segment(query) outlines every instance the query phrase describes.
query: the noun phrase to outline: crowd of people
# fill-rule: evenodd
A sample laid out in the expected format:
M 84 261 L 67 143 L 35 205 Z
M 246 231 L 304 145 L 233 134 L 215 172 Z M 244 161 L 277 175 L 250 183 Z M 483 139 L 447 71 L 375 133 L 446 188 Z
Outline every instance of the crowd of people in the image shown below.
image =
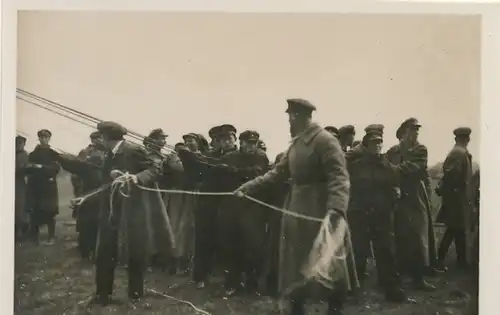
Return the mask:
M 16 237 L 18 241 L 31 240 L 38 244 L 40 227 L 48 226 L 48 244 L 53 243 L 59 204 L 57 177 L 62 168 L 71 174 L 75 198 L 71 204 L 78 234 L 78 247 L 82 258 L 95 263 L 96 291 L 92 303 L 103 305 L 113 303 L 114 268 L 121 263 L 127 266 L 129 299 L 136 301 L 144 297 L 144 274 L 148 267 L 160 268 L 170 274 L 191 275 L 196 288 L 203 289 L 217 268 L 224 270 L 225 294 L 266 294 L 277 296 L 286 292 L 292 315 L 303 315 L 306 300 L 319 298 L 328 302 L 328 315 L 341 314 L 346 298 L 363 286 L 367 273 L 367 260 L 374 258 L 378 282 L 388 301 L 402 303 L 407 301 L 407 290 L 435 291 L 435 287 L 425 279 L 447 271 L 446 258 L 450 244 L 455 243 L 458 267 L 464 270 L 477 266 L 479 189 L 479 173 L 472 172 L 472 158 L 467 149 L 471 133 L 470 128 L 460 127 L 453 131 L 456 143 L 443 163 L 443 176 L 435 190 L 443 201 L 436 220 L 446 226 L 446 233 L 437 247 L 434 234 L 430 198 L 432 190 L 427 169 L 427 148 L 417 140 L 421 126 L 416 118 L 409 118 L 402 123 L 397 132 L 399 143 L 383 154 L 384 125 L 376 124 L 367 126 L 361 141 L 355 141 L 356 130 L 352 125 L 336 128 L 332 126 L 322 127 L 311 120 L 316 107 L 304 99 L 287 99 L 292 143 L 270 163 L 265 144 L 256 130 L 246 130 L 238 134 L 236 128 L 228 123 L 209 130 L 210 144 L 202 134 L 193 132 L 183 136 L 183 142 L 171 147 L 166 144 L 167 134 L 160 128 L 155 129 L 140 143 L 124 140 L 128 129 L 114 122 L 101 122 L 90 136 L 91 143 L 77 155 L 58 152 L 50 146 L 51 131 L 45 129 L 38 132 L 40 144 L 29 154 L 23 149 L 27 138 L 16 136 Z M 350 231 L 343 244 L 346 253 L 330 287 L 305 275 L 304 269 L 324 217 L 330 218 L 333 228 L 346 219 Z M 275 210 L 280 208 L 319 220 L 308 220 Z M 402 278 L 408 276 L 413 286 L 404 289 Z M 123 184 L 116 189 L 116 182 L 121 179 Z M 245 195 L 263 202 L 258 204 Z

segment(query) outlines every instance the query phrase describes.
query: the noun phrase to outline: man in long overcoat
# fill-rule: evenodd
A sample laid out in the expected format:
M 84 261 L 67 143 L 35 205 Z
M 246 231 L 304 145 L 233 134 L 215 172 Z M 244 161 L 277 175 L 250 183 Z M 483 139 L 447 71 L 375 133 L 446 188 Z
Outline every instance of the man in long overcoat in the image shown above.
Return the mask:
M 418 133 L 421 126 L 416 118 L 409 118 L 403 122 L 399 129 L 402 141 L 388 150 L 387 156 L 391 163 L 399 166 L 401 174 L 399 186 L 401 194 L 395 215 L 395 231 L 398 263 L 401 273 L 410 274 L 416 290 L 432 291 L 436 288 L 424 279 L 426 269 L 429 265 L 429 241 L 432 229 L 432 222 L 429 215 L 430 205 L 424 181 L 428 177 L 427 168 L 427 148 L 422 144 L 418 142 Z
M 287 112 L 289 116 L 290 128 L 293 139 L 288 151 L 275 168 L 264 175 L 242 185 L 235 193 L 239 196 L 249 194 L 276 182 L 282 182 L 291 177 L 291 193 L 285 208 L 292 212 L 324 220 L 328 213 L 332 213 L 330 219 L 334 227 L 341 218 L 345 218 L 349 199 L 349 177 L 346 167 L 344 154 L 337 139 L 317 124 L 310 121 L 315 107 L 310 102 L 300 99 L 289 99 Z M 331 290 L 314 280 L 306 278 L 303 269 L 308 263 L 311 250 L 320 229 L 320 223 L 312 220 L 307 220 L 284 214 L 282 221 L 280 255 L 279 280 L 280 291 L 291 299 L 291 314 L 298 315 L 305 314 L 305 301 L 309 298 L 323 298 L 327 295 L 329 315 L 342 314 L 343 305 L 349 288 L 358 286 L 350 244 L 348 237 L 346 243 L 348 255 L 344 258 L 348 261 L 335 271 L 338 277 Z
M 31 231 L 30 233 L 35 242 L 39 243 L 39 228 L 44 225 L 47 225 L 48 231 L 48 244 L 52 244 L 55 236 L 55 218 L 59 211 L 59 203 L 57 181 L 57 176 L 60 171 L 60 166 L 55 159 L 57 153 L 50 147 L 49 143 L 52 135 L 49 130 L 43 129 L 37 133 L 40 143 L 28 156 L 28 161 L 36 167 L 28 176 L 28 205 L 30 213 Z
M 446 224 L 446 231 L 440 243 L 438 254 L 438 259 L 440 267 L 444 268 L 446 256 L 450 246 L 454 241 L 457 257 L 457 262 L 460 267 L 464 268 L 468 265 L 467 252 L 467 236 L 471 230 L 473 222 L 474 198 L 474 189 L 472 181 L 472 157 L 467 148 L 470 139 L 471 129 L 466 127 L 462 127 L 454 130 L 456 144 L 450 152 L 444 162 L 443 167 L 443 177 L 439 187 L 439 192 L 442 198 L 442 205 L 437 217 L 437 222 Z
M 97 196 L 100 201 L 99 228 L 96 263 L 96 294 L 91 303 L 106 305 L 112 302 L 113 287 L 115 270 L 117 264 L 119 237 L 125 235 L 126 239 L 128 258 L 128 297 L 133 303 L 144 295 L 144 274 L 147 267 L 148 260 L 158 248 L 164 249 L 167 254 L 172 252 L 175 246 L 171 227 L 165 210 L 154 206 L 163 203 L 160 192 L 141 190 L 137 185 L 153 188 L 158 188 L 157 181 L 162 176 L 161 165 L 161 160 L 149 155 L 146 149 L 138 145 L 125 141 L 123 137 L 128 132 L 125 128 L 114 122 L 102 122 L 97 126 L 103 137 L 103 144 L 107 148 L 107 152 L 102 170 L 103 190 Z M 121 190 L 112 190 L 112 183 L 120 173 L 129 173 L 130 179 Z M 119 232 L 122 228 L 126 229 L 126 233 Z
M 163 212 L 167 212 L 175 241 L 176 251 L 171 253 L 165 258 L 165 253 L 162 249 L 163 244 L 159 243 L 155 244 L 160 247 L 153 251 L 153 255 L 151 261 L 151 266 L 157 266 L 163 269 L 168 267 L 171 274 L 174 274 L 177 270 L 178 259 L 183 255 L 182 250 L 184 246 L 179 243 L 179 239 L 184 242 L 182 235 L 179 235 L 178 226 L 179 216 L 182 205 L 182 201 L 183 195 L 177 194 L 171 194 L 160 193 L 163 198 L 163 202 L 159 203 L 156 197 L 151 205 L 159 211 L 152 212 L 161 216 L 159 222 L 162 222 Z M 176 154 L 171 152 L 164 155 L 161 150 L 166 146 L 166 138 L 169 136 L 160 128 L 154 128 L 144 140 L 143 144 L 145 145 L 150 157 L 155 159 L 161 163 L 162 167 L 162 175 L 158 180 L 158 187 L 161 189 L 174 189 L 178 188 L 182 185 L 183 167 L 182 163 Z M 151 222 L 155 224 L 157 218 L 153 217 Z

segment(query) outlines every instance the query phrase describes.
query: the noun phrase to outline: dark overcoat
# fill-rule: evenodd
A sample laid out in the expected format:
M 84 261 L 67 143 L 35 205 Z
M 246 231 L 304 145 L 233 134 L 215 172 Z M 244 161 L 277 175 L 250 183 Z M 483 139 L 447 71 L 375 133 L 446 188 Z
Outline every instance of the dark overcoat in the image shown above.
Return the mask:
M 425 182 L 428 178 L 427 168 L 428 160 L 427 148 L 419 142 L 411 147 L 404 147 L 400 144 L 394 146 L 388 150 L 387 155 L 390 162 L 398 166 L 401 178 L 399 184 L 401 191 L 401 196 L 398 201 L 397 208 L 395 215 L 395 227 L 396 241 L 398 245 L 398 256 L 402 264 L 411 263 L 423 264 L 425 266 L 429 266 L 433 246 L 429 244 L 434 241 L 434 236 L 432 225 L 430 203 Z
M 56 159 L 57 153 L 49 147 L 39 145 L 29 154 L 28 159 L 30 163 L 43 165 L 37 169 L 33 169 L 28 178 L 28 206 L 38 224 L 42 224 L 51 219 L 59 213 L 59 201 L 57 181 L 57 176 L 60 171 L 60 166 Z
M 100 209 L 99 218 L 99 230 L 97 250 L 99 254 L 99 244 L 102 238 L 109 237 L 111 232 L 116 228 L 120 228 L 119 235 L 124 241 L 119 243 L 125 244 L 125 248 L 121 248 L 120 257 L 122 261 L 128 258 L 137 260 L 146 261 L 154 254 L 161 254 L 167 257 L 175 250 L 175 241 L 169 219 L 160 192 L 144 190 L 131 183 L 127 187 L 125 197 L 116 191 L 111 202 L 111 189 L 109 185 L 114 181 L 110 176 L 111 170 L 118 170 L 124 173 L 135 174 L 138 180 L 138 185 L 153 189 L 158 189 L 158 181 L 162 175 L 162 161 L 156 157 L 149 154 L 143 147 L 124 141 L 113 156 L 112 152 L 107 153 L 102 170 L 102 191 L 92 197 L 99 198 Z

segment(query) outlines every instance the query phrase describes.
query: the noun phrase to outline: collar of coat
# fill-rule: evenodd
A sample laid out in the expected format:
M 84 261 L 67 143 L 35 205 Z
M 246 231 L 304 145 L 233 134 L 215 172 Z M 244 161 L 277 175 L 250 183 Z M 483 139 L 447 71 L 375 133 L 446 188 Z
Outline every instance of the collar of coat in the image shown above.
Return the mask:
M 300 139 L 302 139 L 306 145 L 310 143 L 315 137 L 315 136 L 323 130 L 323 128 L 316 123 L 311 123 L 310 126 L 298 135 L 292 139 L 292 143 L 294 143 Z

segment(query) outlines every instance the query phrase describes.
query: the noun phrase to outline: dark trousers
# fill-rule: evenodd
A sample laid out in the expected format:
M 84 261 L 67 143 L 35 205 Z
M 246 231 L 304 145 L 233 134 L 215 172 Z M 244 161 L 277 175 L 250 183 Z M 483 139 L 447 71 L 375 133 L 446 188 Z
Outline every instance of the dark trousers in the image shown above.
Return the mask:
M 55 220 L 55 216 L 46 214 L 32 213 L 30 219 L 31 223 L 30 230 L 30 236 L 33 240 L 38 241 L 40 232 L 40 226 L 47 225 L 48 232 L 48 236 L 49 240 L 55 238 L 55 227 L 56 223 Z
M 97 223 L 90 223 L 90 222 L 80 227 L 80 231 L 78 235 L 78 245 L 80 253 L 83 258 L 88 258 L 91 253 L 95 250 L 97 240 L 98 228 Z
M 228 209 L 230 213 L 224 213 L 231 217 L 226 222 L 224 229 L 224 254 L 227 269 L 225 285 L 227 289 L 236 289 L 242 281 L 242 276 L 246 275 L 246 288 L 253 291 L 258 290 L 258 280 L 262 272 L 263 245 L 265 233 L 265 222 L 262 217 L 262 209 L 255 207 L 245 207 L 243 201 L 240 210 L 237 203 L 234 208 Z
M 111 296 L 113 292 L 114 275 L 117 263 L 118 251 L 118 229 L 107 224 L 101 224 L 100 231 L 99 241 L 97 249 L 96 266 L 96 295 L 103 296 Z M 144 273 L 147 266 L 145 259 L 135 259 L 129 258 L 127 272 L 128 270 L 128 297 L 141 297 L 144 293 Z
M 445 261 L 449 248 L 454 241 L 455 247 L 457 256 L 457 260 L 459 264 L 466 264 L 466 233 L 465 228 L 452 228 L 448 227 L 445 232 L 440 244 L 438 252 L 438 259 L 441 264 Z
M 217 219 L 220 200 L 220 196 L 201 196 L 197 207 L 195 211 L 195 247 L 194 264 L 193 277 L 194 281 L 205 281 L 212 270 L 217 248 Z
M 267 289 L 271 294 L 276 295 L 280 292 L 278 292 L 279 259 L 279 254 L 281 235 L 281 223 L 282 217 L 281 213 L 276 211 L 270 210 L 271 212 L 268 217 L 267 230 L 267 238 L 264 244 L 267 250 L 266 252 L 266 256 L 268 267 L 268 273 L 266 279 L 266 285 Z
M 354 251 L 355 262 L 358 276 L 362 282 L 366 271 L 367 259 L 372 255 L 371 246 L 372 243 L 379 279 L 379 283 L 388 289 L 400 287 L 401 283 L 401 279 L 396 267 L 394 227 L 394 219 L 393 212 L 387 209 L 378 209 L 372 208 L 370 209 L 357 209 L 348 213 L 348 217 L 351 233 L 351 238 Z
M 90 203 L 82 205 L 78 210 L 77 213 L 78 246 L 78 247 L 83 258 L 88 258 L 91 253 L 95 251 L 97 240 L 98 229 L 99 219 L 98 220 L 99 213 L 98 215 L 99 204 Z

